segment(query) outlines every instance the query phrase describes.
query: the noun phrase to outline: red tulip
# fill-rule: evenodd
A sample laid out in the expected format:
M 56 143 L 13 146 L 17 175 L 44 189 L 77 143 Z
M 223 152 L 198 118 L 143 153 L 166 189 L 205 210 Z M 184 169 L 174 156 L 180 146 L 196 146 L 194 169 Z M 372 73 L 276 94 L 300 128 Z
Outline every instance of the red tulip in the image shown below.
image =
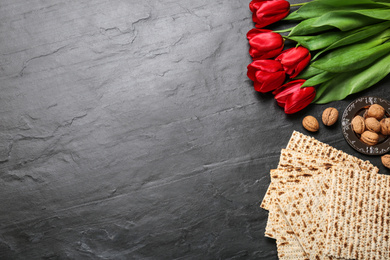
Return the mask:
M 253 23 L 254 21 L 257 28 L 262 28 L 273 23 L 277 22 L 285 17 L 289 14 L 290 6 L 289 2 L 284 0 L 252 0 L 249 5 L 249 7 L 253 14 L 252 17 Z
M 265 59 L 272 58 L 280 54 L 283 49 L 284 45 L 284 41 L 281 35 L 270 30 L 262 29 L 251 29 L 247 34 L 247 39 L 248 37 L 250 47 L 249 51 L 250 57 L 260 59 Z
M 292 78 L 296 77 L 305 67 L 309 64 L 311 57 L 309 50 L 304 47 L 300 46 L 299 46 L 295 48 L 291 48 L 284 51 L 277 57 L 275 59 L 280 61 L 281 62 L 284 69 L 288 75 Z
M 271 60 L 256 60 L 247 66 L 248 72 L 247 70 L 247 75 L 254 83 L 254 87 L 256 91 L 264 93 L 274 90 L 282 85 L 285 79 L 285 73 L 281 64 L 279 61 Z
M 306 80 L 304 79 L 299 79 L 287 83 L 276 89 L 273 93 L 277 102 L 279 106 L 283 107 L 286 114 L 292 114 L 301 110 L 310 104 L 313 100 L 315 98 L 316 92 L 314 87 L 306 87 L 300 88 Z

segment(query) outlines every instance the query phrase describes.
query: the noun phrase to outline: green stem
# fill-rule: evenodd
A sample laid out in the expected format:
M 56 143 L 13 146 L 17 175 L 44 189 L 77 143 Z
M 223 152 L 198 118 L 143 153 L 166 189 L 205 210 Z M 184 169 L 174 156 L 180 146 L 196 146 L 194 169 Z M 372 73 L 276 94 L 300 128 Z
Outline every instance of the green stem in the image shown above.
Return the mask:
M 278 33 L 289 32 L 295 27 L 291 27 L 293 28 L 289 28 L 282 30 L 275 30 L 274 32 Z
M 301 6 L 305 5 L 307 3 L 299 3 L 295 4 L 290 4 L 290 7 Z

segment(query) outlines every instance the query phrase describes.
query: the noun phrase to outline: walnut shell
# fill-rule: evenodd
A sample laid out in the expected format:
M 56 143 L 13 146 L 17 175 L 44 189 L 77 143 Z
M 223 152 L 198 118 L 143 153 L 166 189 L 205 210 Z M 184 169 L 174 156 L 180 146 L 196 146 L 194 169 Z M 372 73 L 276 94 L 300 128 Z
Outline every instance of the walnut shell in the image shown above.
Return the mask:
M 373 117 L 369 117 L 365 119 L 365 125 L 367 130 L 377 133 L 380 132 L 381 128 L 381 125 L 377 119 Z
M 366 131 L 362 133 L 361 137 L 361 141 L 368 145 L 372 146 L 377 144 L 379 139 L 379 135 L 376 133 L 370 131 Z
M 324 109 L 322 116 L 322 121 L 326 126 L 330 126 L 336 123 L 336 122 L 338 118 L 339 114 L 337 109 L 332 107 L 331 107 Z
M 307 116 L 303 119 L 302 123 L 303 127 L 307 130 L 313 132 L 315 132 L 319 130 L 319 124 L 316 118 L 312 116 Z
M 351 126 L 353 131 L 358 134 L 362 134 L 365 130 L 365 121 L 363 117 L 358 115 L 359 116 L 355 116 L 351 122 Z
M 390 155 L 388 154 L 384 155 L 381 157 L 381 159 L 382 163 L 385 167 L 390 168 Z
M 370 106 L 367 112 L 367 116 L 369 117 L 373 117 L 377 119 L 377 120 L 381 120 L 384 116 L 385 112 L 385 110 L 382 106 L 377 104 L 374 104 Z
M 381 133 L 386 136 L 386 135 L 390 135 L 390 118 L 383 118 L 380 122 L 381 129 Z

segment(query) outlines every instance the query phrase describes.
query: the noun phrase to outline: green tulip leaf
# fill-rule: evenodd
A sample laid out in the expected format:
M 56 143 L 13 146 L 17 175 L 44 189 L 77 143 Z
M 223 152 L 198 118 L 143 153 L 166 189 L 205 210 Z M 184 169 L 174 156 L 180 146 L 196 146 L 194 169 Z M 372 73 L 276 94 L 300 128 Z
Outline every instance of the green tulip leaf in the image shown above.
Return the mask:
M 321 34 L 312 36 L 313 35 L 293 36 L 285 36 L 285 38 L 298 42 L 301 45 L 307 48 L 311 51 L 318 50 L 325 48 L 325 49 L 318 53 L 313 60 L 325 51 L 360 41 L 385 30 L 390 27 L 390 20 L 385 22 L 367 26 L 346 32 L 340 31 L 335 31 L 325 32 Z
M 304 18 L 300 15 L 296 12 L 298 11 L 293 11 L 295 12 L 291 12 L 287 17 L 283 18 L 283 20 L 303 20 L 306 18 Z
M 343 72 L 355 70 L 361 68 L 370 64 L 375 60 L 380 57 L 390 52 L 390 41 L 386 42 L 390 37 L 390 28 L 380 34 L 366 40 L 353 44 L 338 48 L 328 53 L 317 60 L 311 63 L 311 66 L 315 67 L 319 69 L 331 72 Z
M 319 2 L 337 7 L 352 5 L 363 5 L 378 4 L 378 2 L 386 2 L 387 0 L 374 1 L 372 0 L 349 0 L 345 1 L 335 0 L 316 0 L 312 2 Z
M 318 1 L 311 1 L 313 2 L 309 2 L 301 7 L 295 12 L 297 16 L 299 15 L 302 19 L 306 19 L 318 17 L 328 12 L 336 10 L 335 9 L 335 7 L 328 5 Z
M 295 79 L 307 79 L 322 73 L 326 71 L 322 70 L 321 70 L 317 68 L 313 67 L 309 65 L 309 66 L 304 69 Z
M 287 39 L 298 42 L 301 45 L 312 51 L 321 49 L 326 48 L 331 45 L 340 40 L 344 37 L 345 33 L 343 32 L 335 31 L 337 32 L 330 31 L 332 32 L 325 32 L 319 35 L 311 36 L 286 36 Z
M 382 4 L 390 3 L 390 0 L 373 0 L 374 2 Z
M 316 86 L 331 79 L 337 75 L 336 73 L 333 73 L 325 71 L 310 78 L 306 80 L 304 84 L 300 87 Z
M 372 1 L 335 1 L 337 2 L 331 1 L 313 1 L 307 3 L 291 14 L 284 19 L 289 20 L 299 20 L 313 18 L 321 16 L 326 13 L 334 11 L 351 10 L 369 9 L 382 8 L 387 6 L 386 4 L 382 4 L 376 3 Z
M 390 0 L 381 0 L 377 1 L 373 0 L 377 3 L 383 5 L 389 6 L 390 8 Z
M 343 31 L 353 30 L 354 29 L 372 24 L 380 22 L 382 20 L 375 19 L 355 12 L 347 11 L 333 11 L 323 15 L 319 17 L 309 25 L 313 27 L 318 27 L 322 28 L 325 26 L 332 26 L 337 28 Z
M 320 59 L 312 63 L 312 66 L 317 68 L 331 72 L 346 72 L 356 70 L 371 64 L 377 59 L 384 55 L 390 53 L 390 42 L 388 42 L 378 46 L 368 49 L 357 51 L 343 53 L 337 56 L 333 55 L 333 57 L 325 59 Z
M 336 34 L 345 36 L 335 41 L 328 46 L 324 49 L 316 54 L 312 59 L 315 60 L 323 53 L 332 49 L 358 42 L 381 32 L 390 27 L 390 21 L 385 22 L 368 26 L 344 33 L 342 32 L 334 32 Z M 308 46 L 320 46 L 320 43 L 324 43 L 326 39 L 318 39 L 319 43 L 312 43 Z M 320 38 L 320 35 L 315 37 Z M 335 39 L 336 37 L 330 38 Z M 314 41 L 317 39 L 313 39 Z M 301 44 L 304 46 L 306 45 Z
M 321 32 L 329 30 L 335 27 L 327 25 L 322 26 L 318 26 L 314 27 L 313 24 L 320 18 L 311 18 L 303 21 L 302 21 L 294 27 L 291 31 L 288 36 L 303 35 L 307 35 Z
M 313 103 L 319 104 L 323 104 L 328 103 L 334 101 L 341 100 L 345 98 L 349 95 L 359 92 L 368 88 L 372 86 L 378 82 L 390 73 L 390 53 L 377 61 L 377 62 L 370 66 L 353 72 L 341 73 L 332 79 L 322 84 L 317 90 L 315 100 L 314 98 Z
M 360 10 L 356 10 L 352 11 L 352 12 L 363 15 L 367 17 L 376 18 L 374 19 L 389 20 L 390 18 L 390 9 L 385 9 L 381 8 L 383 9 L 374 9 Z

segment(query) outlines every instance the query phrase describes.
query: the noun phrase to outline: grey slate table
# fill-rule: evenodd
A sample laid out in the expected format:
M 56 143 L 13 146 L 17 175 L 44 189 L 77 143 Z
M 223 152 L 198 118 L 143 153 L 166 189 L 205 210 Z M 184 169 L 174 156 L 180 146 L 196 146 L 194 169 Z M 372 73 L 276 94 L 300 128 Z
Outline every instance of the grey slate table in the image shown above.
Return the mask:
M 300 122 L 307 113 L 319 117 L 326 106 L 312 105 L 302 112 L 288 116 L 277 106 L 271 95 L 254 93 L 251 81 L 246 77 L 246 66 L 251 62 L 245 33 L 253 27 L 247 0 L 200 0 L 138 1 L 132 0 L 92 1 L 0 0 L 0 113 L 0 259 L 277 259 L 275 242 L 263 236 L 268 213 L 258 207 L 269 183 L 269 170 L 276 167 L 280 150 L 285 147 L 293 129 L 306 133 Z M 379 157 L 369 157 L 356 153 L 343 139 L 339 121 L 334 127 L 321 129 L 314 137 L 335 147 L 363 159 L 370 159 L 384 173 L 389 173 L 381 166 Z M 342 111 L 354 99 L 365 94 L 389 98 L 389 76 L 373 88 L 331 105 Z

